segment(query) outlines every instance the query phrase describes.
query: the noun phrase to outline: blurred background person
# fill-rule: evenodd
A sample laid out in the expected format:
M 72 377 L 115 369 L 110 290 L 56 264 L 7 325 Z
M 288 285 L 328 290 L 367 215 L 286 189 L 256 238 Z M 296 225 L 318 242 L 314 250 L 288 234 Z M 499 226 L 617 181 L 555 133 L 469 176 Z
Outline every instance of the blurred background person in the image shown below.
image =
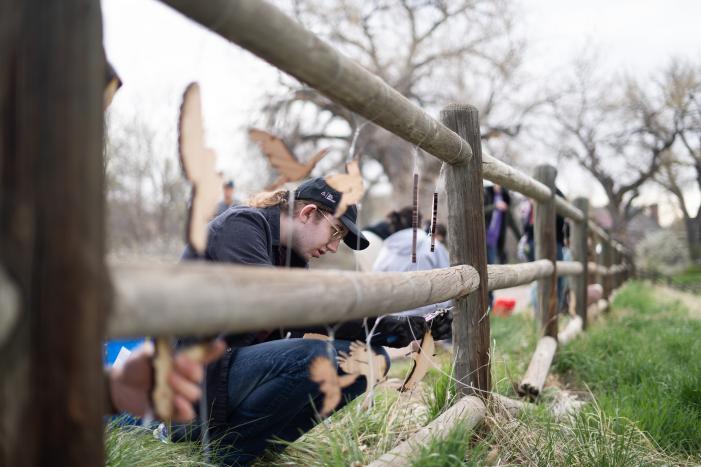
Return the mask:
M 430 251 L 431 240 L 429 235 L 422 229 L 417 229 L 416 263 L 412 263 L 412 242 L 413 234 L 412 223 L 413 211 L 412 207 L 405 207 L 398 211 L 392 211 L 387 217 L 389 224 L 389 231 L 394 232 L 385 239 L 373 267 L 375 272 L 402 272 L 443 268 L 449 267 L 450 263 L 448 251 L 442 243 L 436 241 L 434 253 Z M 411 316 L 425 315 L 434 311 L 439 308 L 451 307 L 451 300 L 441 303 L 428 305 L 399 313 L 400 315 Z M 419 225 L 421 222 L 421 216 L 419 212 Z
M 222 200 L 217 204 L 215 218 L 221 214 L 231 207 L 241 204 L 234 196 L 235 188 L 234 180 L 230 179 L 223 183 L 222 188 Z

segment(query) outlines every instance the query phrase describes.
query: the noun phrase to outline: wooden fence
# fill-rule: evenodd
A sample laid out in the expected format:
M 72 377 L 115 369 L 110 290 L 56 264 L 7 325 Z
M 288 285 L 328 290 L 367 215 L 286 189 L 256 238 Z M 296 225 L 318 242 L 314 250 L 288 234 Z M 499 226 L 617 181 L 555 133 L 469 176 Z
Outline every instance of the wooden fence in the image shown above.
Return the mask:
M 0 462 L 4 465 L 54 464 L 93 465 L 102 464 L 101 387 L 101 337 L 111 337 L 209 334 L 315 324 L 379 315 L 454 299 L 453 343 L 456 361 L 455 375 L 464 398 L 422 433 L 438 433 L 450 418 L 480 422 L 491 390 L 489 319 L 485 319 L 488 291 L 538 281 L 538 303 L 543 333 L 520 390 L 532 396 L 540 391 L 557 345 L 558 325 L 556 277 L 568 274 L 574 286 L 580 330 L 587 326 L 586 290 L 589 276 L 596 274 L 606 297 L 630 275 L 633 256 L 587 217 L 588 200 L 581 198 L 570 203 L 554 194 L 555 168 L 541 165 L 531 177 L 497 160 L 481 148 L 479 116 L 475 107 L 449 104 L 436 120 L 367 70 L 338 52 L 272 6 L 260 0 L 162 0 L 172 8 L 322 92 L 327 97 L 446 162 L 450 268 L 406 273 L 272 270 L 221 264 L 180 264 L 176 266 L 121 265 L 110 268 L 111 281 L 105 281 L 102 201 L 104 197 L 101 163 L 99 109 L 101 75 L 100 53 L 93 48 L 68 56 L 72 62 L 56 64 L 51 78 L 36 85 L 48 87 L 42 98 L 67 100 L 65 107 L 75 110 L 67 120 L 61 108 L 51 108 L 47 116 L 37 112 L 45 109 L 29 95 L 13 94 L 14 88 L 0 86 L 0 103 L 14 104 L 1 108 L 33 110 L 42 125 L 15 129 L 6 112 L 0 115 L 3 130 L 15 139 L 0 138 L 0 173 L 4 181 L 0 202 L 0 257 L 8 275 L 0 274 L 0 290 L 17 299 L 0 300 L 1 397 Z M 536 261 L 520 265 L 486 265 L 483 178 L 523 194 L 535 200 Z M 96 0 L 71 0 L 67 9 L 28 0 L 15 6 L 24 16 L 37 9 L 45 13 L 42 28 L 14 28 L 9 40 L 0 43 L 0 65 L 6 64 L 3 45 L 36 39 L 36 57 L 58 57 L 64 44 L 101 44 L 99 5 Z M 556 213 L 568 218 L 573 225 L 572 246 L 574 262 L 556 261 Z M 33 76 L 45 71 L 38 59 L 6 72 Z M 412 445 L 411 440 L 377 461 L 397 464 Z M 67 147 L 53 135 L 66 128 L 74 145 Z M 602 252 L 593 264 L 589 262 L 591 246 L 600 243 Z M 574 326 L 566 334 L 570 338 L 579 330 Z M 502 402 L 519 408 L 517 400 Z

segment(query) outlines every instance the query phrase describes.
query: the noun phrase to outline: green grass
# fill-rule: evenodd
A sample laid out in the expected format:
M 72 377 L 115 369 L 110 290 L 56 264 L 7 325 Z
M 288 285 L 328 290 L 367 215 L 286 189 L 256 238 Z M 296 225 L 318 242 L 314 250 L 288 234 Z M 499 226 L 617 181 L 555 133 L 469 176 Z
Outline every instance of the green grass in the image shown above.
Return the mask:
M 679 303 L 660 303 L 653 294 L 653 289 L 642 283 L 631 283 L 618 294 L 613 304 L 614 309 L 626 312 L 615 312 L 605 326 L 594 326 L 584 335 L 560 351 L 554 368 L 579 387 L 588 387 L 593 393 L 602 412 L 612 417 L 621 417 L 634 421 L 637 427 L 648 434 L 663 450 L 682 455 L 698 454 L 701 450 L 701 321 L 689 319 L 687 310 Z
M 196 466 L 207 466 L 216 464 L 216 459 L 211 461 L 215 463 L 206 463 L 202 448 L 198 443 L 164 443 L 154 437 L 151 429 L 139 426 L 124 426 L 117 420 L 107 424 L 105 431 L 106 466 L 125 466 L 183 466 L 187 465 Z
M 407 398 L 401 397 L 397 391 L 389 389 L 379 389 L 376 396 L 374 406 L 371 410 L 362 409 L 360 397 L 307 433 L 301 438 L 287 447 L 280 455 L 269 455 L 261 460 L 257 465 L 349 466 L 355 463 L 364 465 L 379 457 L 429 421 L 423 404 L 409 403 Z
M 492 317 L 490 323 L 492 365 L 492 379 L 494 391 L 505 396 L 516 397 L 515 384 L 525 372 L 538 339 L 538 330 L 531 315 L 525 313 L 520 313 L 505 317 Z
M 683 272 L 672 275 L 672 279 L 677 283 L 694 287 L 701 288 L 701 265 L 695 265 L 689 267 Z
M 483 465 L 478 462 L 482 457 L 473 456 L 472 461 L 466 461 L 466 456 L 468 452 L 473 431 L 460 424 L 456 424 L 449 432 L 446 437 L 430 439 L 428 443 L 419 449 L 411 463 L 411 467 L 445 467 L 472 466 Z

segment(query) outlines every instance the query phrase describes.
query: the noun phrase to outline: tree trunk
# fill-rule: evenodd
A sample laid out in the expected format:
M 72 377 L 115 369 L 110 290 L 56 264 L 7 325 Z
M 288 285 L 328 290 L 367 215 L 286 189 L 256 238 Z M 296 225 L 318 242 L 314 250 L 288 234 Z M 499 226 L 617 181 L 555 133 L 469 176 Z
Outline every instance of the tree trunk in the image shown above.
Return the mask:
M 685 221 L 688 245 L 689 253 L 691 261 L 695 264 L 701 264 L 701 207 L 695 218 L 688 217 Z

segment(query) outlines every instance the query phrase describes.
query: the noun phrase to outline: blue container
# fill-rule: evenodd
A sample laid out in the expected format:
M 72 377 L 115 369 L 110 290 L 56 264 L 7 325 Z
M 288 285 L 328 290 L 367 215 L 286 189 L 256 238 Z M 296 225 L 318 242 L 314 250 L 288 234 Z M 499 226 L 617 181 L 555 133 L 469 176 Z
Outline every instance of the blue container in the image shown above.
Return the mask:
M 134 339 L 112 340 L 105 342 L 104 349 L 104 363 L 107 365 L 113 365 L 119 353 L 123 347 L 131 351 L 146 341 L 143 337 L 142 338 Z

